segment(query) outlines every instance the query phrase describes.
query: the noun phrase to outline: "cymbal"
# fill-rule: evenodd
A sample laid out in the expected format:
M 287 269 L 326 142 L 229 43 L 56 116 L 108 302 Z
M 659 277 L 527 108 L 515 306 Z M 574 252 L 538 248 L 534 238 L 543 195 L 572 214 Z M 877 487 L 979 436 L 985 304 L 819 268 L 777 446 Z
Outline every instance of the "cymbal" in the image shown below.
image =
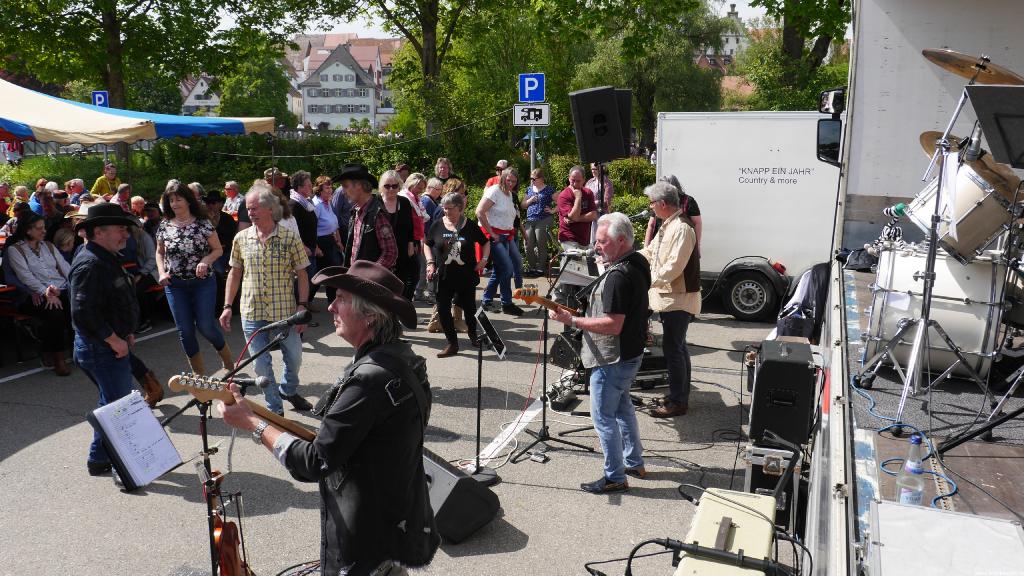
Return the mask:
M 920 144 L 926 155 L 930 158 L 937 149 L 937 143 L 943 133 L 942 131 L 927 131 L 920 134 L 919 139 Z M 962 139 L 950 133 L 948 138 L 951 147 L 950 150 L 954 152 L 959 150 L 958 144 Z
M 976 160 L 966 162 L 976 173 L 987 181 L 1002 196 L 1011 203 L 1021 180 L 1008 165 L 995 162 L 990 153 L 983 149 L 980 157 Z M 936 150 L 936 142 L 942 135 L 942 131 L 927 131 L 920 134 L 919 141 L 926 155 L 930 158 Z M 949 138 L 952 153 L 959 150 L 958 145 L 961 139 L 951 134 Z M 937 163 L 942 164 L 941 155 Z M 1024 200 L 1023 196 L 1017 199 L 1019 201 Z
M 983 64 L 980 72 L 978 71 L 979 57 L 960 53 L 946 49 L 925 49 L 921 52 L 925 58 L 940 67 L 961 77 L 969 79 L 974 78 L 977 72 L 976 84 L 993 84 L 1024 85 L 1024 78 L 1008 69 L 990 62 Z

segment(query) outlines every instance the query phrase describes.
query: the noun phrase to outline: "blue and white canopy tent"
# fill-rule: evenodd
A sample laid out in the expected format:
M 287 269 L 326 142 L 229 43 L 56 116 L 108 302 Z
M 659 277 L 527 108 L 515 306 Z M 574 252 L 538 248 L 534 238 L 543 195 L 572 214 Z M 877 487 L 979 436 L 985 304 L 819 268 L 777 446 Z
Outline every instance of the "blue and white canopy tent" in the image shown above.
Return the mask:
M 177 116 L 101 107 L 62 99 L 37 92 L 0 80 L 0 141 L 32 141 L 90 145 L 97 144 L 133 143 L 139 140 L 152 140 L 163 138 L 228 134 L 270 133 L 274 131 L 274 117 L 233 118 Z

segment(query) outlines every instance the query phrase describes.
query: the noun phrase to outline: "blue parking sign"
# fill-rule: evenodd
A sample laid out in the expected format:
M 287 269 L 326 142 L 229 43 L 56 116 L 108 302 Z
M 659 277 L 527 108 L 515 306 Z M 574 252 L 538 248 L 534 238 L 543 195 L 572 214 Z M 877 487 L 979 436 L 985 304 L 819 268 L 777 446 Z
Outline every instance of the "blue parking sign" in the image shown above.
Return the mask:
M 544 73 L 525 73 L 519 75 L 519 101 L 525 103 L 539 103 L 545 101 L 545 77 Z
M 93 105 L 103 107 L 109 107 L 109 100 L 108 91 L 92 91 L 92 101 Z

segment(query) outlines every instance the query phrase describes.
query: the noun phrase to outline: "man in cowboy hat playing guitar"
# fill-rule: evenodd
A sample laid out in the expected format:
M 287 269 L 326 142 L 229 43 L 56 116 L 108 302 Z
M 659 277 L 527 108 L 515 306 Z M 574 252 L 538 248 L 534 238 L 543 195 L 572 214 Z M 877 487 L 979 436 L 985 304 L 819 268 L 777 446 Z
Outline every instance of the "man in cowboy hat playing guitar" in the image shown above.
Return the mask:
M 262 420 L 246 406 L 235 383 L 230 385 L 236 402 L 219 408 L 227 425 L 252 432 L 253 439 L 273 453 L 297 481 L 318 482 L 321 499 L 321 569 L 323 574 L 396 576 L 406 574 L 405 568 L 428 565 L 439 543 L 423 467 L 423 439 L 432 399 L 424 359 L 414 354 L 409 344 L 401 340 L 402 325 L 412 329 L 416 324 L 416 312 L 411 302 L 402 298 L 403 282 L 378 263 L 358 260 L 349 268 L 329 267 L 319 271 L 312 282 L 337 288 L 337 296 L 330 306 L 336 333 L 355 349 L 354 357 L 337 382 L 321 397 L 313 412 L 323 420 L 313 442 L 304 441 Z

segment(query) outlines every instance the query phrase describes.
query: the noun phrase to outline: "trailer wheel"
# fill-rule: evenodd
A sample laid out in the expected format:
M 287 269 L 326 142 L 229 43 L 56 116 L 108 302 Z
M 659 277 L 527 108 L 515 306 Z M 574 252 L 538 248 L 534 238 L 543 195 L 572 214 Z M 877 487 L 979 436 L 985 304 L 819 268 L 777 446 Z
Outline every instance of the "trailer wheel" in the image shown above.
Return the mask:
M 769 319 L 776 311 L 777 296 L 773 285 L 768 278 L 758 272 L 748 270 L 739 272 L 730 277 L 725 284 L 723 294 L 723 304 L 727 312 L 739 320 L 753 321 Z

